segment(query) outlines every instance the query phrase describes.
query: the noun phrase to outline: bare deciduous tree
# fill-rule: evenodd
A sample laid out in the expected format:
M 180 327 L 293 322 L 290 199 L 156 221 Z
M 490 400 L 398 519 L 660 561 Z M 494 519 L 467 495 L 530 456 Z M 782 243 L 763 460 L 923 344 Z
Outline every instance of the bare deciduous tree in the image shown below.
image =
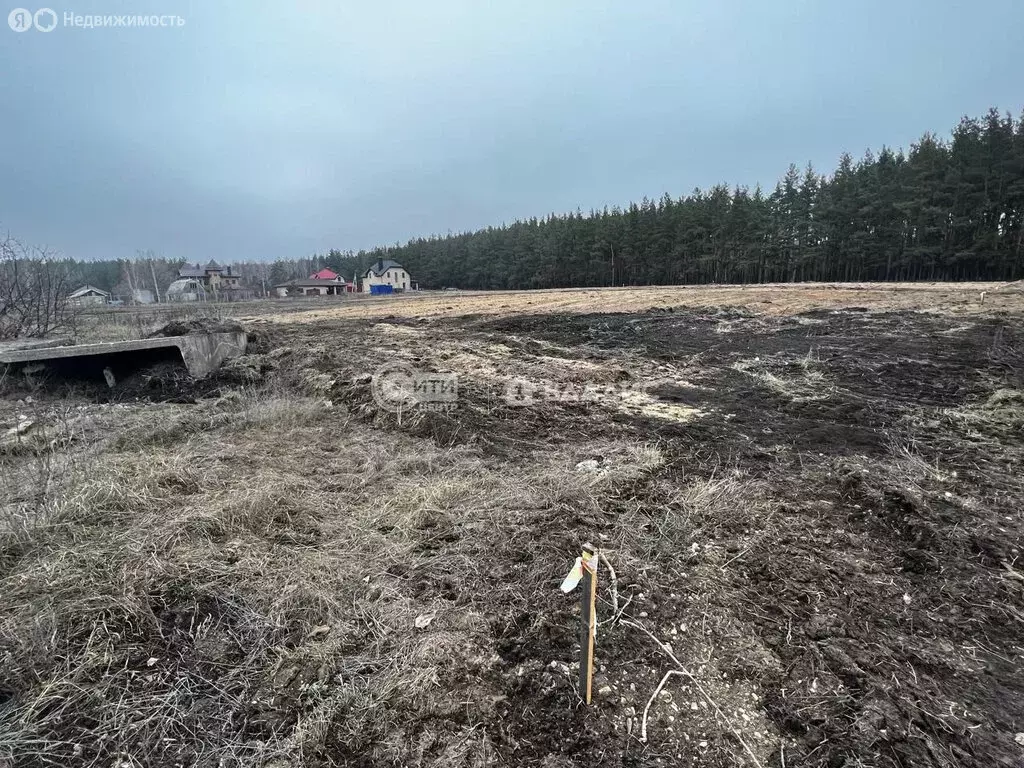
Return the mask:
M 0 340 L 22 336 L 41 337 L 71 325 L 75 315 L 74 308 L 68 301 L 71 277 L 67 265 L 55 259 L 55 254 L 48 249 L 25 245 L 7 234 L 0 242 Z

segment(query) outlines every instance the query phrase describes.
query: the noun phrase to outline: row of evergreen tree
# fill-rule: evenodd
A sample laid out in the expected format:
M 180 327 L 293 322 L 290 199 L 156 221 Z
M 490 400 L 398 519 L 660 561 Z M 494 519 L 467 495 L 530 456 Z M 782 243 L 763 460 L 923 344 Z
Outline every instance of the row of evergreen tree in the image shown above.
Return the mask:
M 1009 280 L 1024 278 L 1024 114 L 1019 121 L 994 109 L 983 119 L 963 118 L 947 142 L 928 132 L 905 153 L 885 147 L 856 161 L 845 153 L 832 176 L 820 176 L 810 165 L 802 172 L 792 165 L 771 193 L 721 185 L 680 198 L 645 199 L 626 208 L 532 219 L 470 233 L 417 239 L 402 246 L 359 254 L 361 263 L 389 257 L 402 263 L 426 286 L 456 285 L 467 288 L 524 288 L 693 283 L 740 283 L 776 281 Z
M 843 153 L 833 175 L 820 175 L 809 165 L 802 171 L 792 164 L 772 192 L 720 185 L 676 199 L 667 195 L 620 208 L 531 219 L 472 232 L 414 239 L 402 245 L 357 252 L 335 250 L 299 260 L 282 259 L 271 265 L 242 264 L 256 284 L 277 284 L 327 266 L 350 278 L 381 258 L 400 261 L 423 288 L 505 289 L 623 285 L 828 281 L 948 280 L 1015 280 L 1024 277 L 1024 121 L 992 109 L 983 119 L 963 118 L 946 141 L 928 132 L 905 153 L 885 147 L 856 161 Z M 102 285 L 124 270 L 107 266 Z M 103 273 L 101 264 L 88 265 Z

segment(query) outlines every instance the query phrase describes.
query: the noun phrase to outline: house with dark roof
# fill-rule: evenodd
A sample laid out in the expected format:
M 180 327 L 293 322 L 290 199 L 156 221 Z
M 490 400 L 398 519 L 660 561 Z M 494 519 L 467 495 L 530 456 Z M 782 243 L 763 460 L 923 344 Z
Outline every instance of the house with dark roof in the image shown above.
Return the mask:
M 222 267 L 214 260 L 212 260 L 203 267 L 199 263 L 183 265 L 179 270 L 179 278 L 196 280 L 202 283 L 204 287 L 216 290 L 230 289 L 236 289 L 240 287 L 241 277 L 233 271 L 231 266 Z
M 411 289 L 412 285 L 410 276 L 403 266 L 396 261 L 381 259 L 366 270 L 361 281 L 361 291 L 371 293 L 371 287 L 377 285 L 389 285 L 394 291 L 403 291 Z
M 84 285 L 68 295 L 68 300 L 75 306 L 101 305 L 107 303 L 112 295 L 108 292 L 90 285 Z

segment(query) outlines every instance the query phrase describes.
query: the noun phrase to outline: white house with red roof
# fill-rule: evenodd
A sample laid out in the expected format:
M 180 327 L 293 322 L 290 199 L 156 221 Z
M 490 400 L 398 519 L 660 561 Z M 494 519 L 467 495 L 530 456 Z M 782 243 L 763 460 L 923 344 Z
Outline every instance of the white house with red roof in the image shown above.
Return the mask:
M 291 295 L 315 296 L 320 295 L 338 295 L 357 291 L 355 285 L 328 268 L 324 268 L 312 274 L 306 279 L 293 280 L 274 287 L 275 294 L 279 297 Z

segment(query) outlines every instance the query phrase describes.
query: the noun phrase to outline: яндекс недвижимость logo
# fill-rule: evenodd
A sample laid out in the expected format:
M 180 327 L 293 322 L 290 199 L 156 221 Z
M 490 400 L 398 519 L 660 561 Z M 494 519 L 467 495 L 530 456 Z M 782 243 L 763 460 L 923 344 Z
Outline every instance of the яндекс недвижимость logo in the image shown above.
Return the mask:
M 8 25 L 14 32 L 24 32 L 34 29 L 41 32 L 52 32 L 59 24 L 66 28 L 91 29 L 95 28 L 172 27 L 179 28 L 185 26 L 185 18 L 176 14 L 151 15 L 77 14 L 71 11 L 64 11 L 60 20 L 56 11 L 50 8 L 40 8 L 34 12 L 25 8 L 15 8 L 8 13 Z
M 49 8 L 42 8 L 34 12 L 24 8 L 15 8 L 8 14 L 8 23 L 11 29 L 17 32 L 23 32 L 34 28 L 43 32 L 52 31 L 57 25 L 57 13 Z

